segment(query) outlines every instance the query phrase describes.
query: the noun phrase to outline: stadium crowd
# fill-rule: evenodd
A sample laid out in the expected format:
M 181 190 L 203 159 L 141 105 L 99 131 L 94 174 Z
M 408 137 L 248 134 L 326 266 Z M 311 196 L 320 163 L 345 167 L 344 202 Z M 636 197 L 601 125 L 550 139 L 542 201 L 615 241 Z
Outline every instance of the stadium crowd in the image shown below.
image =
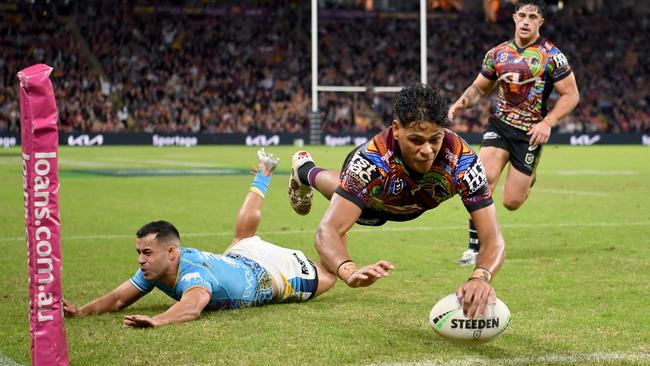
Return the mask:
M 173 6 L 139 6 L 129 2 L 103 2 L 60 17 L 52 6 L 15 3 L 14 11 L 5 12 L 0 23 L 0 131 L 17 131 L 20 125 L 16 71 L 39 61 L 55 67 L 53 77 L 62 131 L 112 132 L 117 131 L 234 133 L 267 132 L 307 132 L 310 126 L 310 90 L 309 7 L 295 3 L 275 7 L 197 8 L 193 11 Z M 549 14 L 541 32 L 565 53 L 576 75 L 582 98 L 578 107 L 559 128 L 561 132 L 650 132 L 650 66 L 643 62 L 650 54 L 642 44 L 650 30 L 650 19 L 636 13 L 613 11 L 590 14 L 573 9 L 557 14 Z M 335 9 L 319 16 L 319 85 L 401 86 L 419 80 L 419 22 L 416 16 Z M 441 88 L 450 99 L 456 98 L 476 74 L 486 50 L 512 36 L 512 20 L 506 15 L 499 23 L 484 23 L 483 15 L 466 12 L 433 12 L 428 22 L 428 81 Z M 363 132 L 377 130 L 391 120 L 391 94 L 357 93 L 321 93 L 318 102 L 324 132 Z M 462 132 L 481 132 L 492 107 L 489 99 L 461 116 L 455 128 Z

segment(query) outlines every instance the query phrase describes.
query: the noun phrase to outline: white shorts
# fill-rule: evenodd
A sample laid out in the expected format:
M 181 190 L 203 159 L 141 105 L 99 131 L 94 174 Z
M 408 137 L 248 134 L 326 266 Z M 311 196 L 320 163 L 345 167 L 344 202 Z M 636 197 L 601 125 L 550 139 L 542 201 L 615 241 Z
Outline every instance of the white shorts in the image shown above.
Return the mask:
M 315 295 L 318 284 L 318 277 L 315 265 L 306 257 L 302 251 L 284 248 L 265 241 L 258 236 L 254 236 L 241 240 L 223 253 L 226 255 L 239 255 L 253 260 L 262 266 L 271 275 L 278 287 L 279 293 L 276 302 L 291 301 L 305 301 L 311 298 Z

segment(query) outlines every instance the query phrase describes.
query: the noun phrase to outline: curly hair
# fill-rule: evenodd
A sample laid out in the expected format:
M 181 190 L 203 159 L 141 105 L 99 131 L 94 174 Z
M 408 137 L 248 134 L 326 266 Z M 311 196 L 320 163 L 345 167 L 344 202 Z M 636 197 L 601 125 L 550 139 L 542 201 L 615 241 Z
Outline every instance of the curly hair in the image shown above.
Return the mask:
M 440 94 L 438 89 L 426 84 L 418 83 L 414 83 L 402 89 L 393 100 L 393 119 L 397 121 L 401 126 L 406 127 L 415 122 L 430 122 L 441 127 L 446 128 L 450 127 L 452 123 L 447 117 L 449 105 L 449 100 Z
M 529 5 L 537 7 L 538 9 L 539 14 L 543 17 L 545 16 L 546 9 L 546 5 L 544 1 L 542 0 L 519 0 L 517 4 L 515 6 L 515 13 L 524 6 Z

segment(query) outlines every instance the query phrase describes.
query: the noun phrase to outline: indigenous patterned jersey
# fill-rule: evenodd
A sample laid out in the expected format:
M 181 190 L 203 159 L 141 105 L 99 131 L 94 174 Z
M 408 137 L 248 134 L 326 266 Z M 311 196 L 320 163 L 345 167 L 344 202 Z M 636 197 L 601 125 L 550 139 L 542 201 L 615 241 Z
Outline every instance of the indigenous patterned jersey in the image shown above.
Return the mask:
M 270 275 L 256 262 L 247 258 L 239 256 L 235 257 L 200 251 L 194 248 L 182 247 L 178 271 L 175 286 L 171 288 L 165 284 L 157 281 L 150 281 L 145 279 L 140 268 L 129 281 L 141 292 L 149 293 L 154 288 L 158 288 L 171 297 L 178 301 L 187 290 L 196 287 L 202 287 L 211 293 L 211 298 L 206 308 L 210 310 L 237 308 L 264 304 L 272 301 L 272 284 Z
M 552 91 L 554 83 L 570 75 L 571 69 L 565 56 L 558 48 L 541 36 L 535 43 L 523 49 L 518 48 L 513 40 L 501 44 L 491 49 L 485 56 L 482 66 L 481 74 L 489 79 L 498 81 L 498 94 L 495 117 L 504 122 L 517 128 L 527 131 L 546 116 L 547 110 L 546 102 Z
M 463 139 L 446 128 L 441 148 L 429 171 L 424 174 L 409 171 L 405 163 L 401 158 L 398 144 L 394 138 L 391 127 L 383 131 L 358 149 L 349 159 L 341 173 L 339 186 L 335 192 L 354 203 L 363 210 L 367 208 L 380 212 L 387 220 L 404 221 L 412 219 L 433 208 L 458 193 L 469 212 L 488 206 L 493 202 L 483 167 L 477 155 Z

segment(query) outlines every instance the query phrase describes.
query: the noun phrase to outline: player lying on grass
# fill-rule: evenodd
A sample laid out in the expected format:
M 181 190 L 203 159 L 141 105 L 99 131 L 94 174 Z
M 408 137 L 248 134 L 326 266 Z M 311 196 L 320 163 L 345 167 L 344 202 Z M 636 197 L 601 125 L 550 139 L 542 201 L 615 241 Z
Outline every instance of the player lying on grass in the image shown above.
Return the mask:
M 213 310 L 230 309 L 290 301 L 305 301 L 320 295 L 334 286 L 336 277 L 319 265 L 312 262 L 300 251 L 283 248 L 262 240 L 255 234 L 260 222 L 261 210 L 272 172 L 278 163 L 277 159 L 262 149 L 258 153 L 258 171 L 238 215 L 233 243 L 223 254 L 216 254 L 182 246 L 179 233 L 173 225 L 164 221 L 151 222 L 138 229 L 136 247 L 140 267 L 132 278 L 105 295 L 79 308 L 64 300 L 64 312 L 67 317 L 74 317 L 119 311 L 132 304 L 156 287 L 178 301 L 165 312 L 151 317 L 146 315 L 125 315 L 124 325 L 135 327 L 153 327 L 197 319 L 204 309 Z

